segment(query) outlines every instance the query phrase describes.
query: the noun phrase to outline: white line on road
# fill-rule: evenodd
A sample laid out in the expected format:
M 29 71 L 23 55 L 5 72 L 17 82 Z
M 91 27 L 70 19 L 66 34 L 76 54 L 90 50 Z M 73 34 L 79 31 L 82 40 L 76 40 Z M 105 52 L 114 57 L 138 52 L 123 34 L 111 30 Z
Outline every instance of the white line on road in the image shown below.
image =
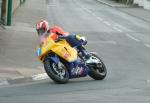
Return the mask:
M 147 83 L 150 83 L 150 80 L 147 80 Z
M 123 29 L 127 29 L 127 28 L 119 24 L 115 23 L 114 26 L 119 27 Z
M 5 85 L 9 85 L 8 81 L 6 80 L 2 81 L 0 81 L 0 86 Z
M 93 13 L 91 11 L 85 8 L 83 9 L 90 13 Z
M 43 80 L 49 78 L 47 74 L 45 73 L 41 73 L 43 74 L 33 75 L 32 78 L 34 80 Z
M 84 7 L 82 7 L 83 9 L 90 13 L 91 13 L 93 12 L 88 9 Z
M 146 47 L 150 48 L 150 44 L 144 44 Z
M 104 22 L 105 24 L 109 26 L 111 26 L 111 24 L 109 22 L 105 21 Z
M 94 13 L 88 9 L 84 7 L 82 7 L 82 8 L 94 16 L 100 21 L 104 21 L 103 20 L 102 18 L 98 16 Z M 108 26 L 110 23 L 107 23 Z
M 138 42 L 141 40 L 137 39 L 129 34 L 126 34 L 126 36 L 133 40 L 137 41 Z
M 116 27 L 111 27 L 117 31 L 122 32 L 124 32 L 122 30 Z
M 100 21 L 103 21 L 103 19 L 102 18 L 98 16 L 94 13 L 88 9 L 84 7 L 82 7 L 83 9 L 90 13 Z M 122 28 L 124 27 L 118 24 L 116 24 L 117 27 L 113 26 L 115 27 L 111 27 L 116 30 L 117 30 L 117 31 L 122 33 L 123 31 L 120 29 L 118 27 L 123 27 Z M 103 23 L 109 26 L 111 26 L 111 24 L 107 21 L 105 21 Z
M 98 20 L 102 21 L 104 20 L 100 17 L 97 17 Z

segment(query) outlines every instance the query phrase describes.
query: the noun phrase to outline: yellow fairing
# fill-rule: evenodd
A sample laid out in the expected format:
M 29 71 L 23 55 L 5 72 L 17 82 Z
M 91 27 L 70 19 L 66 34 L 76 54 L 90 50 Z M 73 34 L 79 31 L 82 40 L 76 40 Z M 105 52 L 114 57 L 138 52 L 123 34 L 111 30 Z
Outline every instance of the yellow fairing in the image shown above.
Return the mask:
M 56 54 L 64 59 L 69 62 L 75 61 L 77 58 L 77 51 L 68 44 L 66 40 L 63 40 L 56 43 L 52 40 L 50 36 L 48 37 L 47 38 L 47 39 L 45 43 L 41 48 L 41 55 L 38 56 L 38 57 L 43 63 L 44 59 L 49 52 L 52 52 Z

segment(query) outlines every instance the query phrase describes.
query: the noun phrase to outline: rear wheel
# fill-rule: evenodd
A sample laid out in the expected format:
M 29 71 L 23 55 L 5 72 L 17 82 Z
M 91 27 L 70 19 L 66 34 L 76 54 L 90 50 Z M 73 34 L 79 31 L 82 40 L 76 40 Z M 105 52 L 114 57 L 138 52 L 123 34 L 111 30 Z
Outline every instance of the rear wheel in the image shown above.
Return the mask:
M 66 66 L 60 61 L 59 64 L 57 64 L 51 60 L 50 59 L 46 59 L 44 63 L 44 66 L 45 70 L 49 77 L 57 83 L 63 84 L 68 82 L 69 78 L 69 73 Z
M 95 54 L 91 54 L 91 58 L 99 61 L 99 63 L 95 66 L 91 66 L 89 67 L 91 70 L 91 74 L 90 72 L 89 76 L 96 80 L 102 80 L 106 77 L 107 71 L 106 67 L 102 60 Z

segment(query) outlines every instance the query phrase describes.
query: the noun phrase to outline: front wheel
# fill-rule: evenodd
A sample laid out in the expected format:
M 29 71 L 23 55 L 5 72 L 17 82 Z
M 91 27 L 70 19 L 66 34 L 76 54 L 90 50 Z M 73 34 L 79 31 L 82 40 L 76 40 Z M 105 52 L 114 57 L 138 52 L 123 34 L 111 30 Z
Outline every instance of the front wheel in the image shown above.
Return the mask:
M 54 61 L 53 61 L 49 59 L 46 59 L 44 63 L 44 67 L 46 72 L 51 79 L 57 83 L 62 84 L 67 83 L 69 79 L 69 73 L 66 66 L 60 61 L 57 65 Z
M 102 60 L 95 54 L 91 53 L 91 57 L 90 58 L 94 60 L 99 61 L 99 63 L 95 66 L 91 66 L 89 67 L 91 71 L 89 74 L 89 76 L 96 80 L 102 80 L 106 77 L 107 71 L 106 67 Z

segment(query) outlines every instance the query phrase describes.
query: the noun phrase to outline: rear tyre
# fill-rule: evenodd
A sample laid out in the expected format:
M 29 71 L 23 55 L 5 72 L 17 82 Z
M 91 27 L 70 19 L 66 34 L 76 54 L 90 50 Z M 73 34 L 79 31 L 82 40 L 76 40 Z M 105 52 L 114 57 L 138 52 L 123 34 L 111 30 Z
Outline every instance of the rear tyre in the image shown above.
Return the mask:
M 89 75 L 91 77 L 96 80 L 102 80 L 106 77 L 107 73 L 107 70 L 105 65 L 101 59 L 96 55 L 95 54 L 91 54 L 92 56 L 93 57 L 99 60 L 100 62 L 97 66 L 91 67 L 89 67 L 91 71 Z
M 46 72 L 51 79 L 57 83 L 62 84 L 67 83 L 69 79 L 69 73 L 66 66 L 61 62 L 58 64 L 57 64 L 51 60 L 49 59 L 45 59 L 44 63 L 44 67 Z

